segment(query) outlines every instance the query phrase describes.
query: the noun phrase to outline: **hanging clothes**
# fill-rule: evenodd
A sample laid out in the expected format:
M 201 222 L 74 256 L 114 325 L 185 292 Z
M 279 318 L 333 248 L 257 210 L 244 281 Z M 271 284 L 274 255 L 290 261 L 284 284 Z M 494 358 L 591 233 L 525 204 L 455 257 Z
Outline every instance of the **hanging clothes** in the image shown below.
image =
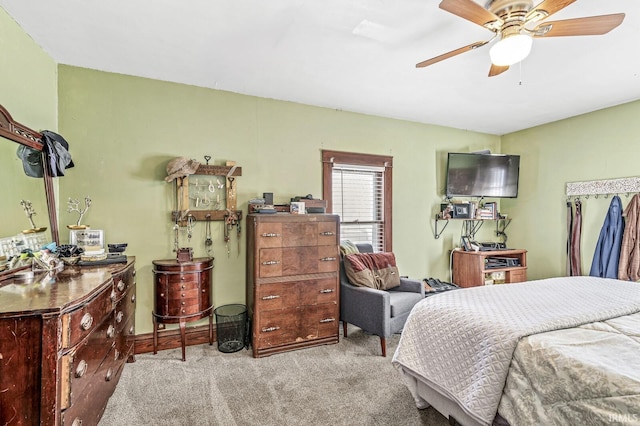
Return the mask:
M 566 261 L 566 276 L 572 276 L 572 270 L 573 272 L 572 263 L 572 258 L 571 254 L 572 250 L 571 244 L 572 242 L 573 220 L 573 205 L 569 199 L 566 204 L 567 208 L 567 247 L 566 252 L 567 256 Z
M 622 215 L 622 204 L 620 198 L 616 195 L 612 200 L 597 242 L 590 271 L 591 276 L 610 278 L 618 278 L 618 267 L 620 256 L 622 237 L 624 230 L 624 223 Z
M 640 195 L 636 193 L 624 211 L 625 223 L 625 228 L 623 236 L 618 271 L 619 279 L 636 281 L 640 280 Z
M 571 276 L 582 276 L 581 263 L 581 232 L 582 222 L 581 201 L 577 198 L 575 201 L 575 214 L 572 225 L 571 240 L 571 250 L 570 254 L 571 260 Z

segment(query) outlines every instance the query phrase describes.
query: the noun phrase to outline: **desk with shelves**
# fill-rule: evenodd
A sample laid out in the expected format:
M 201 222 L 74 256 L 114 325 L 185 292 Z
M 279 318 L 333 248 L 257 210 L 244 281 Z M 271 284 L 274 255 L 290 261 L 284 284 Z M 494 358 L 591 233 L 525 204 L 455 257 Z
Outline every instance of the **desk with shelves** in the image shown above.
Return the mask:
M 526 256 L 527 251 L 523 249 L 512 249 L 514 250 L 470 251 L 466 251 L 458 250 L 453 252 L 453 262 L 452 266 L 453 274 L 453 282 L 461 287 L 468 287 L 481 286 L 485 284 L 485 278 L 487 274 L 499 272 L 504 272 L 504 283 L 513 283 L 526 281 L 526 271 L 527 269 Z M 491 267 L 491 258 L 504 258 L 515 259 L 516 265 L 500 267 Z

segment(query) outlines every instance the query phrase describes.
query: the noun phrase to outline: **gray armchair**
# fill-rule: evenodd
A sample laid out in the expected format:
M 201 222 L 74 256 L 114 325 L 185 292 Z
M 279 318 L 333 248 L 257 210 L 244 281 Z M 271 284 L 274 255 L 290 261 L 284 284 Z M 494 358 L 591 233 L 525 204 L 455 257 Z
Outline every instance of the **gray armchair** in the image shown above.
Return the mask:
M 343 324 L 343 332 L 345 339 L 347 335 L 347 324 L 350 323 L 369 333 L 374 334 L 380 337 L 382 356 L 386 358 L 386 338 L 397 332 L 401 331 L 410 312 L 414 305 L 425 298 L 424 286 L 421 281 L 402 278 L 400 286 L 386 291 L 365 287 L 356 286 L 350 283 L 344 270 L 343 260 L 341 258 L 340 267 L 340 318 Z M 360 253 L 370 253 L 374 250 L 370 244 L 356 244 Z

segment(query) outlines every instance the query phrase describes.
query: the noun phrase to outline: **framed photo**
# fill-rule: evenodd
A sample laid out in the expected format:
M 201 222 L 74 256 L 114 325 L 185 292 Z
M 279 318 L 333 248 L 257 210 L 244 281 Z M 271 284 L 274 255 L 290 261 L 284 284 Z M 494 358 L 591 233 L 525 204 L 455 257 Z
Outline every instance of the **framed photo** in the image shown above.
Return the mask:
M 85 253 L 100 252 L 104 251 L 104 230 L 83 229 L 81 230 L 70 230 L 70 244 L 76 245 L 84 249 Z
M 455 203 L 457 204 L 453 204 L 452 217 L 454 218 L 458 218 L 467 219 L 472 217 L 472 212 L 471 203 Z
M 465 251 L 473 251 L 471 246 L 471 242 L 469 237 L 467 236 L 462 236 L 461 239 L 463 247 Z
M 290 207 L 290 213 L 293 214 L 304 214 L 306 213 L 305 204 L 304 202 L 291 202 Z

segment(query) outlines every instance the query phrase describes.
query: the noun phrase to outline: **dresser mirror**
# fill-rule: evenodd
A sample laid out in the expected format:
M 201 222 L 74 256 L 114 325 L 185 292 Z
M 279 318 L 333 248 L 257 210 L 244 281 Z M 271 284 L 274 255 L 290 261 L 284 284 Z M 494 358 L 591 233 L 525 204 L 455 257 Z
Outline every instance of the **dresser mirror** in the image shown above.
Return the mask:
M 31 219 L 37 228 L 47 228 L 43 231 L 47 243 L 52 241 L 59 243 L 58 229 L 52 178 L 48 168 L 44 166 L 44 176 L 40 178 L 29 177 L 25 174 L 22 161 L 17 154 L 19 146 L 23 145 L 42 152 L 43 146 L 40 134 L 13 120 L 8 111 L 0 105 L 0 180 L 2 187 L 2 193 L 0 205 L 0 239 L 4 239 L 14 237 L 34 228 L 21 202 L 26 201 L 30 202 L 32 209 L 35 213 Z

